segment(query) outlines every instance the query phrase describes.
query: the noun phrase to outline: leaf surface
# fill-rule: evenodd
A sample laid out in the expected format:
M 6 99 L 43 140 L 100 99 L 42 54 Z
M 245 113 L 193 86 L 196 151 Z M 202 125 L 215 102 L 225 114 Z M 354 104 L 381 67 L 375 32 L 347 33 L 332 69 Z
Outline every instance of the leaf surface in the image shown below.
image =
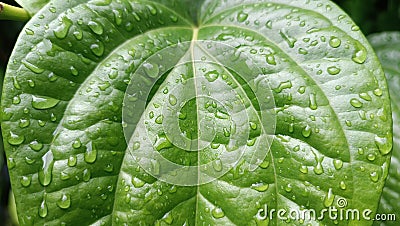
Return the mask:
M 16 0 L 16 2 L 20 5 L 26 10 L 28 11 L 30 15 L 34 15 L 35 14 L 47 4 L 51 0 Z
M 331 219 L 282 220 L 274 216 L 263 219 L 263 208 L 292 210 L 313 209 L 317 212 L 330 207 L 376 211 L 388 166 L 392 141 L 390 102 L 385 78 L 378 61 L 364 36 L 345 13 L 329 1 L 205 1 L 198 7 L 178 1 L 144 1 L 80 0 L 75 2 L 52 1 L 28 23 L 19 39 L 8 67 L 2 100 L 3 118 L 2 124 L 8 162 L 20 220 L 22 225 L 43 224 L 122 225 L 126 223 L 141 225 L 162 224 L 185 225 L 278 225 L 286 222 L 294 225 L 332 223 Z M 361 219 L 365 226 L 373 222 Z M 341 220 L 342 225 L 352 224 Z

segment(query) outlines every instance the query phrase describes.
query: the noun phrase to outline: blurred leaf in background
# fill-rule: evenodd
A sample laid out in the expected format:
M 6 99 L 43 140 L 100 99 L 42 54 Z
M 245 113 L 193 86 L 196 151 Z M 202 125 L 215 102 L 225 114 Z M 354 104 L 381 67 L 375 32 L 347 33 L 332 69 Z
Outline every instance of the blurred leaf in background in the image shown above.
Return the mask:
M 359 26 L 366 36 L 367 35 L 373 33 L 385 31 L 400 31 L 400 0 L 332 0 L 336 3 L 347 12 L 350 16 Z

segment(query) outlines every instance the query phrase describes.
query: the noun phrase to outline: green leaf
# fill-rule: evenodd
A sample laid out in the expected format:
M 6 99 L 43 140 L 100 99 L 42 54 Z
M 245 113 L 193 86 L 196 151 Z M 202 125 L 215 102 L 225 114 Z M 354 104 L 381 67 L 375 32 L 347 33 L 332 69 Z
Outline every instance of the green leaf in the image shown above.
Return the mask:
M 47 4 L 51 1 L 49 0 L 16 0 L 16 2 L 20 5 L 26 10 L 28 11 L 30 15 L 34 15 L 35 14 L 40 10 Z
M 382 195 L 379 208 L 379 213 L 396 214 L 396 221 L 386 221 L 381 223 L 381 225 L 398 225 L 400 213 L 400 190 L 399 186 L 400 180 L 400 123 L 399 124 L 400 116 L 400 59 L 399 61 L 400 53 L 400 32 L 386 32 L 382 33 L 374 34 L 368 37 L 378 56 L 382 63 L 388 81 L 392 104 L 394 127 L 393 125 L 394 138 L 393 151 L 390 166 L 389 174 Z
M 375 213 L 388 169 L 392 144 L 392 123 L 389 97 L 385 77 L 378 60 L 366 39 L 347 15 L 330 1 L 218 1 L 209 0 L 195 4 L 184 4 L 185 0 L 144 1 L 82 0 L 70 2 L 58 0 L 51 2 L 27 24 L 17 43 L 8 66 L 2 99 L 3 133 L 20 223 L 24 225 L 51 224 L 162 225 L 230 225 L 333 224 L 333 219 L 283 220 L 275 216 L 263 220 L 266 208 L 291 210 L 312 209 L 318 213 L 332 207 L 361 211 L 368 209 Z M 366 219 L 344 221 L 339 218 L 336 223 L 371 225 L 373 221 Z

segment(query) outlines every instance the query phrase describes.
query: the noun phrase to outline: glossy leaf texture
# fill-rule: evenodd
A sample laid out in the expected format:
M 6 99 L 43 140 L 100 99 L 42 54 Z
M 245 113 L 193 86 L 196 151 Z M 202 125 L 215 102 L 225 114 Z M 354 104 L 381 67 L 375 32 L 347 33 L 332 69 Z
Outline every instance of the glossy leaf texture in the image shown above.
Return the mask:
M 16 0 L 16 2 L 20 5 L 26 10 L 27 10 L 30 15 L 34 15 L 35 14 L 49 2 L 51 1 L 49 0 Z
M 61 1 L 55 0 L 46 5 L 26 26 L 18 41 L 7 70 L 2 101 L 3 134 L 6 145 L 7 159 L 21 224 L 112 225 L 255 225 L 354 224 L 371 225 L 372 221 L 363 219 L 350 221 L 328 219 L 284 220 L 260 216 L 264 208 L 292 210 L 314 209 L 318 213 L 326 208 L 370 209 L 375 213 L 388 170 L 392 145 L 392 123 L 390 103 L 385 77 L 378 60 L 366 39 L 347 15 L 330 1 L 253 0 L 203 1 L 200 7 L 180 1 L 161 0 L 157 1 L 97 0 Z M 223 176 L 204 184 L 185 186 L 164 182 L 156 177 L 163 169 L 152 157 L 155 152 L 178 165 L 191 166 L 211 162 L 215 171 L 223 171 L 228 167 L 217 160 L 220 154 L 228 154 L 242 149 L 254 153 L 265 152 L 266 156 L 256 161 L 246 152 L 241 160 Z M 142 104 L 147 107 L 141 112 L 135 108 L 131 111 L 141 113 L 138 126 L 126 136 L 123 131 L 129 123 L 123 121 L 124 108 L 146 92 L 150 95 Z M 204 148 L 203 152 L 187 152 L 176 137 L 167 136 L 168 130 L 181 131 L 180 137 L 198 142 L 188 144 Z M 262 118 L 266 115 L 276 116 L 276 124 L 271 135 Z M 233 58 L 226 59 L 226 51 L 213 47 L 213 43 L 234 48 Z M 268 100 L 268 86 L 273 96 L 274 107 L 264 108 L 262 103 Z M 158 57 L 161 65 L 147 64 L 150 57 Z M 207 102 L 208 95 L 222 98 L 220 102 Z M 141 166 L 141 160 L 153 164 L 150 171 Z M 248 123 L 237 124 L 242 113 L 247 117 Z M 197 41 L 210 42 L 204 47 L 195 48 Z M 175 130 L 167 121 L 171 119 L 179 122 Z M 239 66 L 239 72 L 231 71 L 227 64 Z M 139 88 L 139 93 L 130 93 L 128 87 Z M 148 86 L 154 79 L 156 85 L 150 91 Z M 172 68 L 161 67 L 163 63 L 173 64 Z M 193 11 L 197 13 L 198 23 L 194 22 Z M 180 110 L 171 115 L 175 106 L 180 106 Z M 231 141 L 234 136 L 241 138 L 236 143 Z M 165 50 L 168 57 L 157 56 Z M 212 134 L 212 143 L 204 142 Z M 235 105 L 244 107 L 235 112 Z M 162 77 L 153 76 L 163 71 Z M 140 151 L 141 159 L 134 155 Z M 171 47 L 176 51 L 169 55 Z M 192 96 L 186 103 L 182 100 Z
M 393 150 L 388 178 L 382 194 L 379 210 L 379 213 L 396 214 L 397 221 L 392 221 L 378 222 L 382 225 L 398 225 L 400 221 L 399 217 L 400 215 L 400 186 L 399 188 L 400 180 L 400 59 L 400 32 L 385 32 L 383 33 L 373 34 L 368 37 L 372 46 L 375 50 L 378 57 L 381 61 L 383 67 L 388 81 L 392 104 L 393 118 L 394 125 L 393 126 Z

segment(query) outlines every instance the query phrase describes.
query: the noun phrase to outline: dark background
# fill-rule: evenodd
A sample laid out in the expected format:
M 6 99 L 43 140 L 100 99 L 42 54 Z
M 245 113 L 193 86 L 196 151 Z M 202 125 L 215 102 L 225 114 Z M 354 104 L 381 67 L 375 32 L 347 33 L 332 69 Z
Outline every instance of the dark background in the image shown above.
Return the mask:
M 400 0 L 332 0 L 347 12 L 359 26 L 365 35 L 378 32 L 387 31 L 400 31 Z M 0 21 L 0 85 L 1 87 L 4 73 L 7 63 L 15 42 L 24 24 L 25 23 L 10 21 Z M 1 169 L 2 163 L 5 159 L 2 144 L 0 141 L 0 225 L 16 225 L 15 215 L 15 211 L 9 203 L 9 194 L 10 188 L 7 168 L 5 164 Z M 13 5 L 17 5 L 14 1 L 6 0 L 2 2 Z

